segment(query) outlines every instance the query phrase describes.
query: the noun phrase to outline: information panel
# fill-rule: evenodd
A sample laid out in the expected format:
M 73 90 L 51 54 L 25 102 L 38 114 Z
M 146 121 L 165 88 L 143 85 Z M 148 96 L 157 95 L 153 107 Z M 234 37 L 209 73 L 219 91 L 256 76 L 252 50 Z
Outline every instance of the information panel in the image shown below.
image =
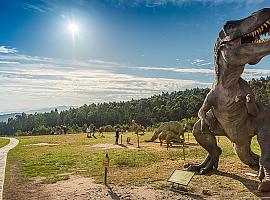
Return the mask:
M 186 186 L 187 186 L 195 173 L 193 172 L 181 170 L 175 170 L 172 174 L 168 180 L 168 182 L 170 182 L 183 185 Z

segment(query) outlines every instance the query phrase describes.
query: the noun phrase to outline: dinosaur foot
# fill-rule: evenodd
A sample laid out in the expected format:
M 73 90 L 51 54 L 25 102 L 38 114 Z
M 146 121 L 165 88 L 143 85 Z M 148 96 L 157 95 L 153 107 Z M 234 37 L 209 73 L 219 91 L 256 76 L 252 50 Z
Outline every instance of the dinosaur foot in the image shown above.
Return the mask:
M 193 165 L 191 164 L 187 169 L 187 171 L 199 172 L 199 174 L 204 175 L 202 174 L 207 174 L 209 172 L 213 170 L 215 170 L 219 167 L 218 166 L 219 157 L 213 157 L 213 158 L 209 156 L 203 161 L 204 162 L 198 165 Z
M 270 190 L 270 181 L 266 181 L 259 183 L 258 187 L 258 191 L 261 192 L 269 192 Z

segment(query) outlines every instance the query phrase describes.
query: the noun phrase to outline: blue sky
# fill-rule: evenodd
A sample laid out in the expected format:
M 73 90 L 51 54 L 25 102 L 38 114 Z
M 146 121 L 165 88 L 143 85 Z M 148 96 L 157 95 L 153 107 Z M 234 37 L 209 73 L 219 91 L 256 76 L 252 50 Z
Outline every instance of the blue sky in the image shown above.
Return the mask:
M 269 7 L 269 1 L 256 0 L 132 0 L 23 0 L 0 0 L 0 72 L 1 96 L 0 113 L 29 110 L 64 105 L 80 105 L 108 101 L 118 101 L 146 97 L 163 92 L 179 90 L 196 87 L 209 87 L 214 79 L 213 68 L 213 48 L 217 34 L 226 21 L 243 18 L 255 11 L 264 7 Z M 243 77 L 247 79 L 270 75 L 270 59 L 266 58 L 256 66 L 247 66 Z M 70 23 L 77 24 L 78 30 L 72 38 L 72 33 L 68 28 Z

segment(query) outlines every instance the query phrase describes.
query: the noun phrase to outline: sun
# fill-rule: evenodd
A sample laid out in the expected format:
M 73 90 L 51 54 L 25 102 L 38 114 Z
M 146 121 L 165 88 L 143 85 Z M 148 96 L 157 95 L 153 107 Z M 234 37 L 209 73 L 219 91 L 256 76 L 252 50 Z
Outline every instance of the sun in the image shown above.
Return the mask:
M 70 22 L 72 23 L 69 23 L 67 27 L 70 32 L 71 32 L 72 36 L 72 40 L 74 41 L 75 39 L 75 35 L 78 34 L 79 28 L 78 24 L 74 22 Z
M 75 23 L 71 23 L 67 25 L 69 26 L 68 27 L 69 31 L 70 31 L 74 34 L 78 32 L 78 25 Z

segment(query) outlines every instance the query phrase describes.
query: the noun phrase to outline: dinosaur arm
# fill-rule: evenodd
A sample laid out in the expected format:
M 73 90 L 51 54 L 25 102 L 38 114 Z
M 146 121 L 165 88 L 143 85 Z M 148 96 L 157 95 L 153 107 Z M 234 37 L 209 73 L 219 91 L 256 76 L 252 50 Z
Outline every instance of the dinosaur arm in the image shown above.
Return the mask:
M 259 113 L 259 110 L 256 104 L 254 96 L 255 95 L 247 94 L 246 98 L 246 102 L 245 102 L 247 109 L 248 113 L 252 116 L 254 117 L 258 115 L 257 114 Z
M 202 128 L 202 130 L 205 122 L 208 126 L 210 126 L 210 124 L 207 119 L 206 117 L 206 113 L 210 110 L 213 105 L 214 107 L 216 97 L 214 92 L 212 89 L 207 95 L 205 99 L 203 104 L 198 113 L 198 116 L 201 121 Z

